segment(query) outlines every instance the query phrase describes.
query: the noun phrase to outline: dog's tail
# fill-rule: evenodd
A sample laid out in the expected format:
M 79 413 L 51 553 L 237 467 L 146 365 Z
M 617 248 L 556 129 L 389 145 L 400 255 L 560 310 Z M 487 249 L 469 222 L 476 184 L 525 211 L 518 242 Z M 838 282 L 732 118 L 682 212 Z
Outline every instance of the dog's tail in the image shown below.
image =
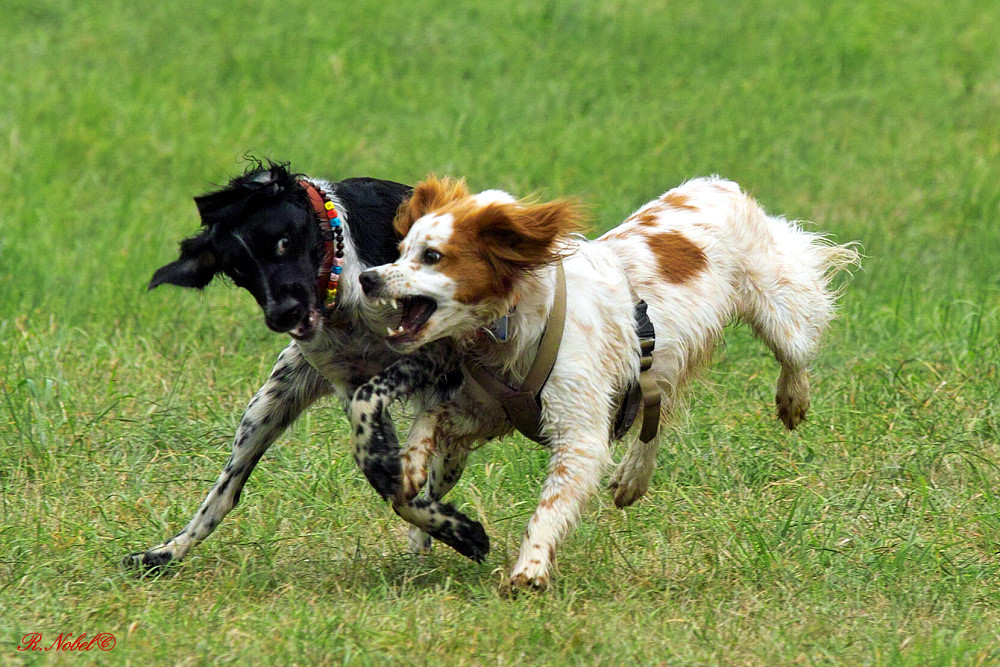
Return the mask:
M 824 235 L 802 229 L 801 223 L 770 216 L 750 197 L 745 195 L 736 199 L 732 229 L 739 235 L 743 251 L 742 282 L 737 306 L 739 314 L 751 327 L 754 333 L 769 346 L 781 366 L 776 393 L 777 415 L 788 429 L 794 429 L 804 418 L 809 407 L 809 384 L 807 366 L 816 355 L 823 335 L 835 314 L 837 301 L 845 285 L 835 288 L 831 284 L 837 274 L 860 265 L 860 255 L 855 242 L 839 246 Z

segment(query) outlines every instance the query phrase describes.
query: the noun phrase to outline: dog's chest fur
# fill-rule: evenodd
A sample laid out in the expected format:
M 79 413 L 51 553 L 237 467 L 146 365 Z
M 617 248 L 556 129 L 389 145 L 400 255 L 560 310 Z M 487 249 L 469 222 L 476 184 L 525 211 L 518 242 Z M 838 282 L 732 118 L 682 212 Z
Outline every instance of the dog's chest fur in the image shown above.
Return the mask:
M 371 328 L 356 318 L 346 318 L 328 322 L 311 341 L 300 341 L 296 343 L 306 359 L 331 385 L 342 402 L 348 400 L 356 388 L 399 359 L 402 355 L 391 350 L 382 339 L 374 334 Z

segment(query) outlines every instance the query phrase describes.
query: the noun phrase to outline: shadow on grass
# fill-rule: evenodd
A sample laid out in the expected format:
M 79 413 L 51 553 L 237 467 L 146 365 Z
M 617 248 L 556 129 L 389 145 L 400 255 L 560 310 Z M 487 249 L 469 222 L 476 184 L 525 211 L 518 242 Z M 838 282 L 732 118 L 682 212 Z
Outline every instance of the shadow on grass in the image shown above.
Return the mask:
M 286 554 L 272 559 L 273 550 L 250 544 L 226 555 L 213 551 L 201 554 L 193 554 L 183 561 L 171 564 L 159 571 L 144 573 L 124 569 L 115 564 L 121 572 L 124 586 L 183 588 L 193 585 L 210 589 L 238 591 L 239 597 L 281 596 L 293 589 L 306 589 L 314 594 L 344 598 L 394 598 L 420 591 L 443 591 L 462 599 L 472 600 L 496 593 L 499 582 L 494 563 L 478 564 L 468 561 L 438 545 L 432 554 L 393 553 L 380 554 L 355 548 L 352 552 L 321 550 L 314 554 Z

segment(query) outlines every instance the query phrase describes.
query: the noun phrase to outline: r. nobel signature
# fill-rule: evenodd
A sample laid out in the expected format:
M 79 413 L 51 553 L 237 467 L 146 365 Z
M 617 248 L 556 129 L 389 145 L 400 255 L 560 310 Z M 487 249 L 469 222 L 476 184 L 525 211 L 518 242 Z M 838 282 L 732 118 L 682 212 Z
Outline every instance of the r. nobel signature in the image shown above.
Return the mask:
M 46 647 L 41 646 L 43 635 L 37 632 L 25 634 L 16 650 L 23 651 L 48 651 L 52 650 L 61 651 L 88 651 L 95 647 L 103 651 L 108 651 L 114 648 L 116 641 L 114 635 L 106 632 L 98 633 L 88 640 L 86 631 L 73 640 L 73 633 L 60 633 L 51 644 Z

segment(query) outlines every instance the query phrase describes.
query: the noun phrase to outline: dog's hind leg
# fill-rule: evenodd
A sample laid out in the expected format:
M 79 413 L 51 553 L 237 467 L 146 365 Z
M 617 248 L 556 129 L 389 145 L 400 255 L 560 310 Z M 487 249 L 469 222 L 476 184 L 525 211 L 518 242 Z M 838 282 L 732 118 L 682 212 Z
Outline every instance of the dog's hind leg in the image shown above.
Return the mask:
M 305 408 L 321 396 L 330 393 L 330 387 L 314 368 L 307 363 L 296 345 L 292 343 L 280 355 L 268 379 L 251 400 L 240 421 L 235 437 L 231 456 L 224 469 L 193 518 L 181 532 L 160 545 L 144 551 L 131 554 L 122 561 L 125 566 L 147 570 L 155 570 L 183 557 L 194 546 L 210 535 L 226 515 L 239 501 L 242 489 L 257 463 L 268 448 Z
M 648 442 L 643 442 L 638 439 L 632 443 L 623 459 L 616 469 L 608 485 L 609 489 L 613 491 L 615 505 L 619 508 L 630 506 L 643 496 L 647 492 L 656 464 L 656 459 L 662 436 L 662 431 Z
M 790 252 L 784 263 L 755 267 L 747 273 L 746 286 L 739 305 L 740 314 L 748 321 L 755 335 L 770 348 L 781 367 L 776 389 L 776 414 L 788 430 L 795 429 L 805 418 L 810 406 L 810 392 L 808 366 L 818 352 L 821 340 L 834 314 L 836 294 L 827 288 L 830 274 L 855 261 L 857 256 L 851 247 L 827 245 L 817 237 L 789 227 L 785 233 L 798 244 L 797 253 Z
M 788 430 L 795 429 L 805 418 L 810 406 L 810 390 L 808 366 L 816 354 L 821 336 L 832 314 L 832 307 L 826 312 L 816 306 L 826 295 L 819 291 L 810 298 L 808 308 L 801 308 L 792 295 L 751 292 L 744 314 L 756 336 L 762 340 L 772 351 L 781 368 L 777 383 L 775 399 L 777 415 Z M 806 300 L 804 295 L 798 300 Z M 785 287 L 786 292 L 792 289 Z
M 816 355 L 823 335 L 835 313 L 838 291 L 830 288 L 830 280 L 839 272 L 859 263 L 859 254 L 852 244 L 836 245 L 821 235 L 803 230 L 799 224 L 768 216 L 753 200 L 748 198 L 735 211 L 733 228 L 746 246 L 741 260 L 743 273 L 737 306 L 739 313 L 750 325 L 754 333 L 769 346 L 781 366 L 776 393 L 777 415 L 788 429 L 794 429 L 804 420 L 810 404 L 807 366 Z

